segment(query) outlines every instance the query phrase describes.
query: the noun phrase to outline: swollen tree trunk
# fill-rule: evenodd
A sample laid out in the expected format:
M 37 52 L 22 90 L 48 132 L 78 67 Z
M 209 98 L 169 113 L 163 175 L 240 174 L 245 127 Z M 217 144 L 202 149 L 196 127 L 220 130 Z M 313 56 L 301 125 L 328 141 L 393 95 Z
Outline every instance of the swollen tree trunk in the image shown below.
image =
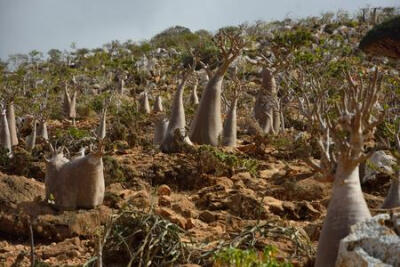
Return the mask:
M 183 103 L 183 99 L 184 87 L 186 82 L 186 78 L 184 77 L 178 88 L 173 100 L 172 110 L 166 134 L 164 138 L 160 147 L 162 151 L 166 153 L 177 152 L 178 148 L 175 145 L 174 139 L 175 137 L 175 130 L 178 129 L 183 137 L 185 136 L 185 128 L 186 124 L 184 107 Z M 190 140 L 186 139 L 187 143 L 191 144 Z
M 18 140 L 16 126 L 15 111 L 13 102 L 10 102 L 7 106 L 7 117 L 10 134 L 11 144 L 13 146 L 18 145 Z
M 396 171 L 396 177 L 392 178 L 391 186 L 390 187 L 387 195 L 382 205 L 382 208 L 385 209 L 390 209 L 400 207 L 400 171 Z
M 147 114 L 151 113 L 150 112 L 150 107 L 149 103 L 148 96 L 147 92 L 144 92 L 140 98 L 139 101 L 139 108 L 140 112 Z
M 198 105 L 199 103 L 199 101 L 197 93 L 198 82 L 197 80 L 193 87 L 192 92 L 191 90 L 190 103 L 193 105 Z
M 278 108 L 274 108 L 273 111 L 273 123 L 274 133 L 278 133 L 281 132 L 281 113 Z
M 194 142 L 198 144 L 206 144 L 214 146 L 218 146 L 218 138 L 222 131 L 221 106 L 221 89 L 225 71 L 221 72 L 217 71 L 215 75 L 211 78 L 206 87 L 203 93 L 191 128 L 190 139 Z
M 47 122 L 43 119 L 44 120 L 40 120 L 39 124 L 38 133 L 37 135 L 45 140 L 49 140 L 48 139 Z
M 1 121 L 0 138 L 1 146 L 6 149 L 7 149 L 10 154 L 11 152 L 11 139 L 10 134 L 6 112 L 7 111 L 3 110 L 1 116 Z
M 28 151 L 32 151 L 34 148 L 36 144 L 37 130 L 37 122 L 35 119 L 33 122 L 33 128 L 31 133 L 32 134 L 28 136 L 26 140 L 26 148 Z
M 153 143 L 155 145 L 161 145 L 166 135 L 168 127 L 169 122 L 168 119 L 164 118 L 158 120 L 155 125 L 155 129 Z
M 106 109 L 104 109 L 101 116 L 100 121 L 100 123 L 97 129 L 96 133 L 98 138 L 100 139 L 104 139 L 106 135 Z
M 277 106 L 277 94 L 276 83 L 274 77 L 269 69 L 264 69 L 261 74 L 262 76 L 262 87 L 259 91 L 257 95 L 255 104 L 254 109 L 254 116 L 264 133 L 265 134 L 272 132 L 279 132 L 280 128 L 280 114 L 279 110 Z
M 358 165 L 355 167 L 346 166 L 346 162 L 339 161 L 335 175 L 335 181 L 333 187 L 333 192 L 329 204 L 326 217 L 324 221 L 319 241 L 315 267 L 326 267 L 335 266 L 340 240 L 349 234 L 350 227 L 355 224 L 371 217 L 368 207 L 362 193 L 359 177 Z
M 125 93 L 125 83 L 124 79 L 120 79 L 119 81 L 118 88 L 118 93 L 122 95 Z
M 156 102 L 155 100 L 153 110 L 155 112 L 162 112 L 163 110 L 162 98 L 159 94 L 156 98 Z
M 72 96 L 69 94 L 67 86 L 65 86 L 64 95 L 64 99 L 63 108 L 65 116 L 69 119 L 72 119 L 73 123 L 74 127 L 75 126 L 76 112 L 76 104 L 77 92 L 75 91 Z
M 232 147 L 236 147 L 237 141 L 237 121 L 236 117 L 237 109 L 237 99 L 235 99 L 231 105 L 230 109 L 229 109 L 227 117 L 224 123 L 223 134 L 223 145 L 226 146 Z

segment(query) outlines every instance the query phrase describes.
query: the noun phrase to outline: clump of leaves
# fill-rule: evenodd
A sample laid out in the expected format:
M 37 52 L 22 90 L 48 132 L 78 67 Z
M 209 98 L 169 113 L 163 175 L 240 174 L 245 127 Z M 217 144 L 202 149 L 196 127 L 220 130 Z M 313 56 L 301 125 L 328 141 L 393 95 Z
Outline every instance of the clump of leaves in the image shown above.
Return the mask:
M 250 158 L 245 158 L 239 157 L 231 153 L 228 153 L 221 150 L 212 146 L 206 145 L 201 145 L 197 151 L 198 162 L 200 171 L 208 173 L 214 172 L 218 175 L 227 175 L 232 176 L 234 172 L 239 171 L 248 171 L 251 175 L 256 176 L 258 167 L 258 161 Z
M 264 248 L 263 252 L 259 254 L 256 250 L 250 249 L 244 250 L 232 247 L 223 248 L 215 254 L 214 259 L 215 259 L 214 266 L 219 267 L 268 267 L 289 267 L 293 265 L 286 262 L 280 262 L 275 258 L 275 254 L 278 250 L 274 247 L 269 245 Z
M 103 159 L 104 170 L 105 180 L 106 186 L 113 183 L 120 182 L 124 182 L 126 179 L 124 172 L 117 160 L 110 156 L 104 156 Z
M 111 263 L 120 266 L 173 266 L 189 262 L 190 258 L 190 252 L 187 246 L 180 239 L 180 234 L 184 231 L 176 225 L 164 219 L 153 213 L 147 213 L 140 211 L 124 210 L 118 215 L 113 224 L 108 238 L 104 246 L 104 261 L 107 265 Z

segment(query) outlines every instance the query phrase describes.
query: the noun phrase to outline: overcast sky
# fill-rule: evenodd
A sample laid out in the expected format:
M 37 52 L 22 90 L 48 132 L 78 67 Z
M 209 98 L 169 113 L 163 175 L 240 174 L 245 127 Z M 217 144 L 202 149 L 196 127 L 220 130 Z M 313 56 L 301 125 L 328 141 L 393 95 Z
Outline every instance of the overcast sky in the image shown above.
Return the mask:
M 236 25 L 246 21 L 251 22 L 260 19 L 268 21 L 287 17 L 296 18 L 317 15 L 325 11 L 336 11 L 341 8 L 352 12 L 361 7 L 372 6 L 399 6 L 398 0 L 141 0 L 0 0 L 0 58 L 5 59 L 11 54 L 28 52 L 35 49 L 45 52 L 54 47 L 61 50 L 69 48 L 71 43 L 75 42 L 79 48 L 83 47 L 90 48 L 99 47 L 112 40 L 125 41 L 129 39 L 136 41 L 147 39 L 170 26 L 177 25 L 186 26 L 192 30 L 205 29 L 213 31 L 223 26 L 230 25 Z

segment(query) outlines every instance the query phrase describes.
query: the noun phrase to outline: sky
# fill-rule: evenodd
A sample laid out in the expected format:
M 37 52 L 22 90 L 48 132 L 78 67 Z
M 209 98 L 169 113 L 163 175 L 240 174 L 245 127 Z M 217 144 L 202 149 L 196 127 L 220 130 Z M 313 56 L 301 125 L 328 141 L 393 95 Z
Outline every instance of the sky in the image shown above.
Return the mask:
M 335 11 L 342 9 L 352 12 L 362 7 L 371 6 L 399 6 L 399 0 L 141 0 L 0 0 L 0 58 L 6 60 L 10 54 L 25 53 L 35 49 L 46 53 L 50 49 L 54 48 L 62 50 L 70 48 L 71 43 L 75 42 L 78 48 L 92 48 L 99 47 L 113 40 L 125 41 L 129 39 L 136 41 L 146 40 L 170 26 L 179 25 L 187 27 L 194 31 L 201 29 L 214 31 L 221 27 L 229 25 L 237 25 L 244 22 L 253 22 L 259 19 L 269 21 L 288 17 L 297 18 L 318 15 L 326 11 Z

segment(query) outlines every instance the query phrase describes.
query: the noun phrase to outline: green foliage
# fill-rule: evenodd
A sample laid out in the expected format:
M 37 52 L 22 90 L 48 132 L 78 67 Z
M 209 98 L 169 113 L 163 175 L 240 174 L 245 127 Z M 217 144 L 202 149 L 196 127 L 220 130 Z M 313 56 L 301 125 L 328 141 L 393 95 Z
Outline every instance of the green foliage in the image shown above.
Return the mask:
M 313 38 L 311 33 L 308 29 L 304 29 L 300 28 L 293 31 L 287 31 L 277 35 L 274 41 L 279 45 L 292 48 L 297 48 L 303 46 L 309 45 L 312 42 Z
M 214 257 L 216 267 L 262 267 L 289 267 L 293 265 L 285 262 L 283 263 L 278 261 L 274 256 L 277 251 L 275 247 L 271 246 L 266 246 L 263 251 L 260 255 L 256 250 L 250 249 L 244 250 L 232 247 L 225 248 L 217 252 Z
M 120 183 L 125 181 L 126 180 L 124 172 L 117 160 L 110 156 L 104 156 L 103 158 L 104 174 L 105 182 L 106 186 L 111 185 L 109 184 L 120 182 Z
M 221 174 L 227 171 L 230 176 L 233 172 L 241 170 L 248 171 L 251 175 L 256 176 L 258 168 L 258 164 L 257 160 L 249 158 L 239 157 L 232 153 L 227 153 L 219 149 L 212 146 L 207 145 L 203 145 L 199 147 L 197 153 L 202 171 L 206 172 L 213 171 Z

